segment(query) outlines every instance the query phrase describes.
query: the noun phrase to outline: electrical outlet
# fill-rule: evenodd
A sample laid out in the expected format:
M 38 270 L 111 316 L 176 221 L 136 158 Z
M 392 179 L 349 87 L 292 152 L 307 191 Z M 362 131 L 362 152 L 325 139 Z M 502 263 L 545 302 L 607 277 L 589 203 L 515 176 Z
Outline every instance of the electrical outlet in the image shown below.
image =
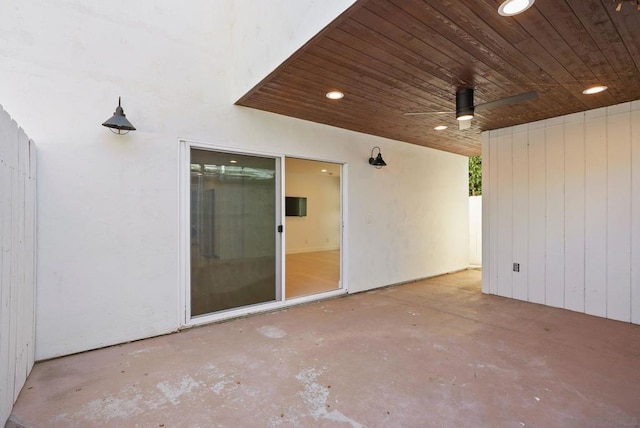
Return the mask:
M 520 270 L 520 264 L 518 263 L 513 263 L 513 271 L 515 272 L 519 272 Z

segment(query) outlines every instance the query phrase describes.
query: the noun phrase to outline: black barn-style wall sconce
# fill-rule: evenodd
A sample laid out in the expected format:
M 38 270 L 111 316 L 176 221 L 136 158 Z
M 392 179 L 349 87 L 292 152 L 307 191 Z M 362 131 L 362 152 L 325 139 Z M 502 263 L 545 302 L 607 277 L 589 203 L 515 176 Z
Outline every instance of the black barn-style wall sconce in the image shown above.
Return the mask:
M 119 97 L 118 105 L 112 117 L 103 123 L 102 125 L 108 128 L 113 132 L 117 134 L 125 134 L 136 129 L 129 121 L 126 116 L 121 105 L 121 98 Z
M 369 159 L 369 164 L 379 169 L 387 165 L 385 161 L 383 159 L 381 153 L 380 147 L 376 146 L 372 148 L 371 155 Z M 374 152 L 377 148 L 378 152 L 378 153 L 376 157 L 374 159 Z

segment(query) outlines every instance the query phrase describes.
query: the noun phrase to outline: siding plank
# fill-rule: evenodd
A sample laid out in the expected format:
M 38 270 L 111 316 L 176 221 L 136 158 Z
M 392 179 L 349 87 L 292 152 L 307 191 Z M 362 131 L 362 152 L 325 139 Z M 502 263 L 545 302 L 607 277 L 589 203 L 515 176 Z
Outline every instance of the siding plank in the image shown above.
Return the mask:
M 607 195 L 607 304 L 607 317 L 618 320 L 629 322 L 631 318 L 630 311 L 631 275 L 631 242 L 630 238 L 631 222 L 631 178 L 630 103 L 608 108 L 607 125 Z
M 528 135 L 526 131 L 526 127 L 516 127 L 514 131 L 512 143 L 513 145 L 513 232 L 512 236 L 513 256 L 513 262 L 520 264 L 520 272 L 512 272 L 513 284 L 513 297 L 517 299 L 526 301 L 528 294 L 528 283 L 529 267 L 527 262 L 528 256 L 528 233 L 529 211 L 528 198 L 529 200 L 529 170 L 528 147 Z
M 633 323 L 640 324 L 640 101 L 635 101 L 632 105 L 631 119 L 632 183 L 632 192 L 631 196 L 632 206 L 632 226 L 631 234 L 632 238 L 631 263 L 631 318 Z
M 497 148 L 497 136 L 496 132 L 490 132 L 490 152 L 489 156 L 491 160 L 489 184 L 490 184 L 490 198 L 488 202 L 489 208 L 491 214 L 487 216 L 490 222 L 490 237 L 489 235 L 490 251 L 489 260 L 491 260 L 489 273 L 490 277 L 489 284 L 491 294 L 498 294 L 498 267 L 500 263 L 498 249 L 498 226 L 500 218 L 500 214 L 498 210 L 498 168 L 499 168 Z
M 565 141 L 565 216 L 564 220 L 565 236 L 565 308 L 575 311 L 584 312 L 585 262 L 584 264 L 585 250 L 585 159 L 584 134 L 584 114 L 580 114 L 568 116 L 565 121 L 564 137 Z
M 564 134 L 562 124 L 553 124 L 545 129 L 546 147 L 546 241 L 545 304 L 555 307 L 564 307 L 564 301 Z
M 592 315 L 606 317 L 607 275 L 607 185 L 606 109 L 591 110 L 585 113 L 585 270 L 585 312 Z
M 512 286 L 512 265 L 513 261 L 512 246 L 512 228 L 513 206 L 512 196 L 513 190 L 513 183 L 512 134 L 503 130 L 498 132 L 497 140 L 497 157 L 498 161 L 497 184 L 497 208 L 499 215 L 500 226 L 497 233 L 498 243 L 498 255 L 497 262 L 498 280 L 497 294 L 506 297 L 512 297 L 513 293 Z
M 545 286 L 546 268 L 545 264 L 546 238 L 546 159 L 545 130 L 539 126 L 531 125 L 528 132 L 529 146 L 529 225 L 528 234 L 529 238 L 528 265 L 529 278 L 528 285 L 528 301 L 538 303 L 545 303 Z
M 491 189 L 490 172 L 492 161 L 490 154 L 490 132 L 483 132 L 481 136 L 482 142 L 482 175 L 483 179 L 482 200 L 482 236 L 485 237 L 482 241 L 482 261 L 483 265 L 482 272 L 482 293 L 490 293 L 490 279 L 491 281 L 490 271 L 493 265 L 490 250 L 491 235 L 490 220 L 490 203 L 492 195 Z

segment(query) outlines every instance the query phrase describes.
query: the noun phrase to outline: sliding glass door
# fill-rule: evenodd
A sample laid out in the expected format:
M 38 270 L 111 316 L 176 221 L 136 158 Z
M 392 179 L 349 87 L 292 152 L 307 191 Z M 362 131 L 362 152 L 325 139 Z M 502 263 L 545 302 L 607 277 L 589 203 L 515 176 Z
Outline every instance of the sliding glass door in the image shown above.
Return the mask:
M 281 300 L 277 276 L 279 260 L 278 250 L 280 237 L 276 229 L 279 216 L 278 167 L 279 159 L 190 148 L 190 314 L 194 317 L 246 306 Z

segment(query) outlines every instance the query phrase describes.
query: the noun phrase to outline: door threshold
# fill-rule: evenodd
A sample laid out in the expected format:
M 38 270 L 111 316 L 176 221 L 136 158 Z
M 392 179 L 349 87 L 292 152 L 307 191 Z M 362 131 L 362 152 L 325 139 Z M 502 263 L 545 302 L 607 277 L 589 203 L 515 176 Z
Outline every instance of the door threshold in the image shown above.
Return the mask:
M 294 306 L 312 302 L 341 296 L 347 294 L 347 290 L 339 289 L 315 294 L 297 297 L 278 302 L 271 302 L 218 312 L 206 315 L 199 316 L 188 321 L 183 327 L 183 329 L 198 326 L 224 321 L 256 314 L 264 313 L 283 309 Z

